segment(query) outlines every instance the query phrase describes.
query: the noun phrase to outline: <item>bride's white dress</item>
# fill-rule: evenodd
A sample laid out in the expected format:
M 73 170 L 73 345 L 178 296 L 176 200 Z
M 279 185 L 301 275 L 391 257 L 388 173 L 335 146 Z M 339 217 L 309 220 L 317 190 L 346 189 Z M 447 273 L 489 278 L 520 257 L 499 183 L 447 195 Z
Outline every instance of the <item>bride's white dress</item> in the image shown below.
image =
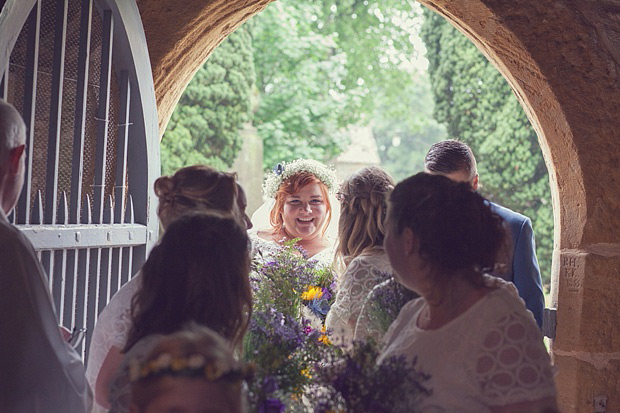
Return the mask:
M 252 256 L 254 257 L 259 254 L 266 258 L 267 258 L 276 254 L 281 246 L 273 241 L 266 240 L 258 236 L 258 231 L 253 229 L 253 230 L 248 231 L 248 235 L 252 243 Z M 331 266 L 335 255 L 335 243 L 329 243 L 331 245 L 308 259 L 315 260 L 322 266 L 326 267 Z
M 381 252 L 373 255 L 362 255 L 353 259 L 338 280 L 338 290 L 335 301 L 327 315 L 326 322 L 326 327 L 330 334 L 330 338 L 335 344 L 349 345 L 353 340 L 357 322 L 364 303 L 371 290 L 378 284 L 386 279 L 386 274 L 392 274 L 392 268 L 385 252 Z M 364 339 L 366 328 L 363 324 L 358 327 L 356 339 Z

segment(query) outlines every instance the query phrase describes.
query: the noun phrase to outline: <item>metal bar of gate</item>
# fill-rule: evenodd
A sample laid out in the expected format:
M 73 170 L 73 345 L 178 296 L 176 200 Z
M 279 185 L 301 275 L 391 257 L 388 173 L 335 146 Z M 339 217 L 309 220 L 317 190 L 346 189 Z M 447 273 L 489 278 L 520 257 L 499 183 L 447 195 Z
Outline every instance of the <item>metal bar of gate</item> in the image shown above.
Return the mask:
M 100 294 L 105 292 L 104 299 L 99 301 L 98 312 L 101 312 L 111 297 L 112 269 L 112 248 L 104 248 L 99 251 L 100 257 L 100 272 L 101 274 L 99 288 Z M 108 224 L 112 224 L 113 220 L 113 212 L 111 196 L 108 196 L 106 206 L 104 210 L 104 223 Z
M 110 87 L 112 66 L 113 18 L 111 10 L 104 11 L 103 22 L 101 71 L 98 108 L 97 115 L 97 141 L 95 157 L 94 206 L 93 217 L 94 223 L 102 223 L 105 198 L 105 189 L 107 142 L 110 107 Z
M 122 70 L 120 76 L 120 101 L 119 122 L 117 136 L 117 155 L 115 185 L 115 223 L 125 223 L 126 200 L 127 192 L 126 184 L 127 180 L 127 156 L 130 121 L 131 87 L 127 70 Z M 125 248 L 118 248 L 113 251 L 114 269 L 116 273 L 116 290 L 120 289 L 121 285 L 128 280 L 123 275 L 123 255 L 129 253 Z
M 32 192 L 32 177 L 35 122 L 36 95 L 37 89 L 37 78 L 39 50 L 39 43 L 41 16 L 41 2 L 37 1 L 28 19 L 29 33 L 28 31 L 25 77 L 26 91 L 25 89 L 22 114 L 27 127 L 26 146 L 26 165 L 24 183 L 17 208 L 17 223 L 22 224 L 28 224 L 30 221 L 30 204 Z
M 62 110 L 63 86 L 64 69 L 68 7 L 68 0 L 57 0 L 56 7 L 56 24 L 54 38 L 54 49 L 52 70 L 50 112 L 50 118 L 48 140 L 46 170 L 46 183 L 43 219 L 43 224 L 55 224 L 57 215 L 58 191 L 58 175 Z M 43 265 L 48 274 L 51 292 L 55 294 L 54 288 L 56 284 L 54 280 L 56 267 L 54 263 L 55 255 L 51 252 L 44 252 L 42 256 Z
M 73 150 L 69 212 L 69 223 L 74 224 L 81 223 L 82 203 L 82 191 L 84 167 L 85 130 L 88 92 L 90 46 L 92 29 L 92 10 L 93 4 L 92 0 L 81 0 L 81 11 L 77 70 L 78 75 L 77 79 Z M 87 324 L 87 314 L 86 303 L 88 298 L 89 262 L 90 255 L 88 249 L 71 249 L 68 254 L 67 265 L 67 274 L 73 274 L 73 295 L 75 304 L 69 322 L 70 327 L 84 328 Z M 77 232 L 75 236 L 79 240 L 81 233 Z M 84 347 L 80 349 L 84 357 Z
M 81 222 L 80 218 L 82 199 L 82 190 L 84 166 L 84 158 L 86 114 L 87 106 L 88 82 L 90 46 L 92 27 L 92 0 L 82 0 L 81 19 L 80 27 L 78 61 L 78 74 L 76 99 L 72 167 L 71 182 L 71 192 L 69 214 L 69 223 L 76 224 Z
M 87 275 L 84 280 L 84 286 L 81 304 L 84 308 L 83 315 L 83 325 L 90 330 L 94 325 L 98 314 L 96 310 L 98 277 L 98 273 L 93 273 L 88 269 L 91 269 L 91 249 L 79 249 L 79 272 Z M 92 222 L 90 196 L 87 194 L 83 203 L 81 215 L 81 223 L 90 225 Z M 86 360 L 90 338 L 92 335 L 92 331 L 87 331 L 87 339 L 82 350 L 83 359 Z M 80 303 L 77 304 L 78 312 L 80 307 Z
M 73 301 L 73 297 L 66 293 L 73 288 L 67 285 L 67 281 L 72 281 L 72 278 L 67 279 L 67 249 L 63 248 L 53 251 L 55 257 L 54 261 L 55 265 L 54 270 L 55 277 L 54 279 L 55 285 L 54 300 L 57 301 L 56 307 L 61 324 L 65 325 L 70 317 L 70 312 L 72 308 Z M 68 209 L 66 193 L 63 191 L 59 204 L 58 213 L 56 222 L 63 225 L 68 224 Z
M 122 278 L 121 282 L 124 283 L 129 281 L 132 277 L 132 271 L 133 253 L 134 249 L 131 245 L 130 247 L 126 248 L 122 258 Z M 127 211 L 125 217 L 125 222 L 131 224 L 135 223 L 134 213 L 133 202 L 131 195 L 129 195 L 128 200 Z M 144 242 L 146 243 L 146 237 Z
M 46 171 L 46 186 L 44 208 L 44 224 L 54 224 L 56 221 L 58 197 L 58 169 L 62 112 L 63 84 L 66 40 L 67 15 L 68 11 L 68 0 L 58 0 L 56 10 L 56 25 L 54 39 L 54 51 L 52 75 L 52 85 L 50 111 L 50 118 L 47 157 Z
M 101 58 L 101 69 L 99 91 L 99 98 L 97 114 L 97 142 L 95 156 L 94 196 L 93 205 L 93 223 L 103 223 L 105 193 L 105 184 L 107 141 L 107 136 L 110 107 L 110 87 L 112 64 L 113 30 L 113 16 L 110 10 L 105 10 L 103 14 L 103 24 Z M 107 286 L 104 290 L 100 284 L 108 282 L 101 273 L 102 265 L 103 252 L 103 248 L 98 248 L 91 251 L 90 272 L 97 275 L 96 295 L 94 311 L 98 314 L 107 302 Z M 90 299 L 95 298 L 90 295 Z

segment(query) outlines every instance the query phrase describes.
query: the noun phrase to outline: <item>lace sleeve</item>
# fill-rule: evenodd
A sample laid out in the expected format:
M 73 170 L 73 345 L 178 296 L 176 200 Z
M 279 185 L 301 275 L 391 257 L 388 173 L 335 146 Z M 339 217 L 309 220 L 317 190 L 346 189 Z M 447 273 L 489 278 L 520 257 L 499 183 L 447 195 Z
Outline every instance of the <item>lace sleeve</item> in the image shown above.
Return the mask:
M 367 296 L 374 287 L 380 282 L 384 280 L 379 270 L 370 262 L 362 257 L 358 257 L 352 261 L 342 276 L 339 282 L 338 292 L 335 301 L 328 314 L 326 322 L 326 327 L 332 331 L 333 338 L 338 339 L 343 339 L 346 343 L 350 343 L 353 339 L 356 326 L 357 320 Z
M 488 331 L 482 342 L 481 348 L 476 358 L 474 377 L 480 388 L 481 396 L 484 402 L 492 406 L 502 406 L 520 402 L 533 401 L 548 397 L 555 396 L 555 389 L 553 379 L 553 372 L 549 356 L 545 349 L 539 329 L 523 308 L 523 313 L 514 310 L 501 317 Z
M 367 296 L 359 314 L 355 329 L 354 340 L 373 339 L 375 342 L 380 343 L 389 326 L 389 324 L 377 316 L 380 310 L 374 297 L 392 281 L 390 280 L 386 280 L 375 286 Z
M 87 379 L 92 388 L 95 388 L 97 377 L 104 361 L 112 347 L 123 349 L 127 341 L 128 334 L 132 324 L 131 315 L 131 301 L 140 284 L 140 277 L 139 272 L 115 294 L 112 299 L 99 315 L 93 331 L 90 348 L 86 372 Z

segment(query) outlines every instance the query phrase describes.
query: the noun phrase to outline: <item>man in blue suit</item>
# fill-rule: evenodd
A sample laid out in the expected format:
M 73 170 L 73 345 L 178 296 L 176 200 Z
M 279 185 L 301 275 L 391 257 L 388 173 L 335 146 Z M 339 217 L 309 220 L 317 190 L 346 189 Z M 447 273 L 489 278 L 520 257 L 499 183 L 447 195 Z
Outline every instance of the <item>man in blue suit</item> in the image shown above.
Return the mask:
M 509 209 L 491 202 L 491 207 L 505 222 L 510 231 L 514 248 L 511 265 L 500 274 L 493 274 L 514 283 L 527 308 L 532 312 L 539 326 L 542 327 L 544 304 L 544 298 L 540 273 L 535 251 L 535 241 L 530 219 Z M 474 190 L 478 190 L 479 177 L 477 171 L 476 161 L 472 151 L 465 143 L 454 140 L 445 140 L 431 146 L 425 158 L 425 170 L 430 173 L 443 175 L 455 181 L 469 183 Z

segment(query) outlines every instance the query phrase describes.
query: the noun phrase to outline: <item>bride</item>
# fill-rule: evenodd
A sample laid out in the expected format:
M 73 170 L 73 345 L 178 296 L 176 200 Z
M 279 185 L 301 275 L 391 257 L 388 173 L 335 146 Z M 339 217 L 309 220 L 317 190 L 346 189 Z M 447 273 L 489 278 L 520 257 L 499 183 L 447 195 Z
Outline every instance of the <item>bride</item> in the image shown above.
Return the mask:
M 308 258 L 313 258 L 322 263 L 330 264 L 333 257 L 333 241 L 330 236 L 329 225 L 333 218 L 337 223 L 338 205 L 330 200 L 330 195 L 336 188 L 336 176 L 333 170 L 314 160 L 299 159 L 289 163 L 284 162 L 278 165 L 268 176 L 263 187 L 264 195 L 270 199 L 251 217 L 255 230 L 249 233 L 256 253 L 271 254 L 286 241 L 298 239 L 297 245 L 306 250 Z

